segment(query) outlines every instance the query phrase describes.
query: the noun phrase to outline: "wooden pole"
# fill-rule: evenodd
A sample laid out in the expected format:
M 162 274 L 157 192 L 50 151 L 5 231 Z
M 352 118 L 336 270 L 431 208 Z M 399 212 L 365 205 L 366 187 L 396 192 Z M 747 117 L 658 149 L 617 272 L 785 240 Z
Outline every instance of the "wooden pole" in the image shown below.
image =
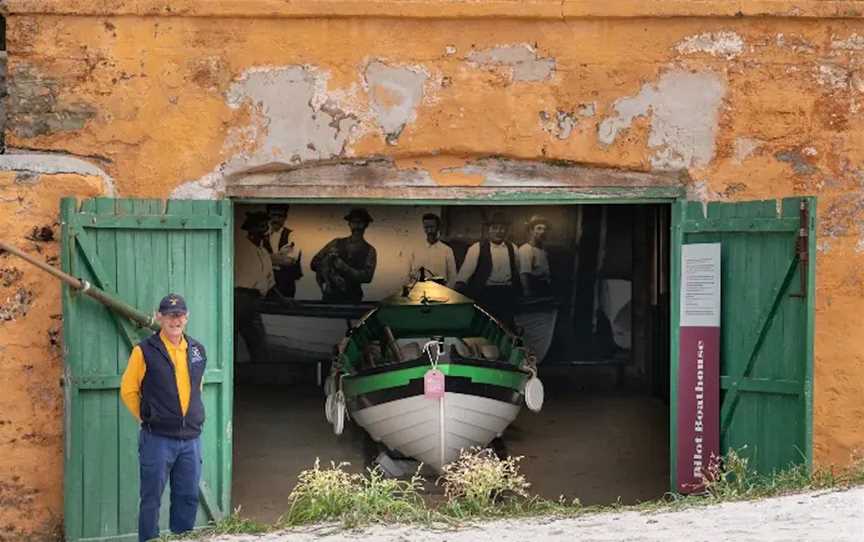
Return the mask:
M 146 314 L 116 298 L 85 280 L 70 275 L 34 257 L 7 243 L 0 241 L 0 250 L 5 251 L 22 259 L 57 278 L 71 287 L 83 293 L 133 321 L 138 325 L 158 331 L 160 327 L 153 317 Z

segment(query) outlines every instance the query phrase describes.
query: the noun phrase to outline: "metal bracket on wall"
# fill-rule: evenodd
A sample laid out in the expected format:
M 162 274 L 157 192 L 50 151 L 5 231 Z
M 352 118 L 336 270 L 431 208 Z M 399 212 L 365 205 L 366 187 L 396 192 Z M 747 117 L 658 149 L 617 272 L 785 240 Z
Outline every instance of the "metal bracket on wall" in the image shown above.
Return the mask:
M 800 221 L 796 247 L 796 254 L 800 267 L 800 292 L 791 294 L 790 297 L 803 298 L 807 298 L 808 286 L 809 248 L 809 208 L 807 199 L 801 199 L 800 204 L 799 219 Z

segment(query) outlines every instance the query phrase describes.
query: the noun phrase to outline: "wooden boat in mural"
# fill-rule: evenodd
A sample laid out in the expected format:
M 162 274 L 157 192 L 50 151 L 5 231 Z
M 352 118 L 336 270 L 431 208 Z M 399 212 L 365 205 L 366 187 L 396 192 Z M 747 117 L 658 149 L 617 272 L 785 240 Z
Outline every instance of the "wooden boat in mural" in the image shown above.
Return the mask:
M 296 300 L 289 304 L 277 299 L 266 299 L 262 305 L 262 317 L 268 343 L 271 349 L 279 358 L 297 364 L 327 363 L 332 356 L 334 346 L 345 334 L 346 330 L 378 304 L 370 302 L 351 304 L 334 304 L 311 300 Z
M 388 449 L 418 460 L 438 471 L 447 463 L 457 458 L 462 449 L 475 446 L 486 446 L 514 420 L 524 404 L 538 412 L 542 406 L 543 393 L 533 356 L 521 343 L 520 339 L 467 297 L 431 280 L 422 280 L 383 301 L 360 320 L 340 343 L 325 389 L 327 397 L 325 411 L 337 434 L 341 433 L 347 414 L 377 442 L 384 444 Z

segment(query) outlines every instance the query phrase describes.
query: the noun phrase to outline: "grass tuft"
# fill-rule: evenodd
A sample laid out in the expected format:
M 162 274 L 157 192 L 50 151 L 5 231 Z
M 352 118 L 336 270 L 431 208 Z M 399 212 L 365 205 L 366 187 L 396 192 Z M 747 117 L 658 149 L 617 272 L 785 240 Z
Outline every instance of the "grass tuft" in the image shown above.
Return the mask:
M 286 527 L 316 522 L 337 521 L 348 527 L 377 522 L 408 522 L 427 519 L 429 515 L 420 492 L 422 488 L 423 479 L 417 473 L 409 480 L 389 479 L 377 468 L 367 470 L 366 475 L 348 473 L 344 470 L 348 463 L 332 464 L 329 468 L 321 468 L 317 459 L 314 468 L 301 472 L 298 483 L 289 496 L 289 510 L 277 523 L 281 526 Z
M 168 542 L 188 539 L 192 537 L 196 538 L 217 536 L 224 535 L 257 534 L 268 532 L 273 530 L 274 526 L 259 523 L 248 518 L 242 516 L 240 507 L 238 507 L 228 516 L 219 521 L 200 529 L 196 529 L 189 533 L 178 535 L 169 534 L 163 535 L 158 539 L 161 542 Z
M 709 472 L 709 479 L 705 489 L 711 501 L 718 502 L 755 499 L 776 496 L 804 491 L 833 488 L 838 489 L 864 484 L 864 460 L 854 457 L 849 467 L 838 469 L 834 467 L 817 467 L 811 473 L 805 464 L 791 465 L 785 469 L 779 470 L 769 474 L 754 473 L 749 466 L 749 460 L 744 454 L 746 446 L 736 451 L 731 449 Z
M 444 512 L 459 517 L 489 514 L 496 515 L 502 506 L 524 505 L 529 499 L 528 490 L 531 486 L 519 471 L 520 456 L 500 460 L 492 450 L 475 447 L 461 451 L 459 458 L 443 467 L 443 473 L 438 482 L 443 488 L 447 502 Z

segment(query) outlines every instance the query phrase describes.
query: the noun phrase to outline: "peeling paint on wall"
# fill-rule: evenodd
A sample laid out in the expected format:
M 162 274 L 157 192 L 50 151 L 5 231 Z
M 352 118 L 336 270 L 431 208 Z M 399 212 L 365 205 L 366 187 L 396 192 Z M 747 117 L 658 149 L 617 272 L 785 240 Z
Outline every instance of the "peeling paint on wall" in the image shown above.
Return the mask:
M 817 50 L 816 46 L 805 38 L 799 35 L 793 34 L 778 33 L 775 37 L 775 43 L 777 47 L 784 48 L 790 48 L 793 52 L 801 54 L 814 54 Z
M 846 67 L 835 64 L 826 63 L 818 65 L 816 73 L 816 79 L 819 84 L 824 86 L 828 86 L 835 89 L 845 89 L 849 87 L 850 77 L 850 71 Z
M 686 191 L 687 199 L 693 201 L 698 201 L 703 203 L 703 211 L 707 210 L 707 204 L 709 201 L 721 199 L 720 194 L 712 190 L 704 180 L 698 180 L 688 185 Z
M 815 150 L 809 147 L 802 149 L 789 149 L 777 152 L 774 156 L 778 160 L 789 164 L 797 175 L 806 176 L 812 175 L 818 171 L 816 167 L 811 164 L 809 157 L 815 156 Z
M 578 112 L 580 116 L 587 118 L 593 117 L 596 113 L 596 102 L 592 102 L 590 103 L 581 105 L 578 109 Z
M 697 35 L 689 36 L 685 38 L 674 47 L 681 54 L 707 53 L 713 56 L 719 56 L 728 59 L 732 59 L 743 53 L 745 44 L 744 40 L 736 33 L 728 31 L 722 31 L 718 32 L 708 32 Z
M 405 125 L 415 120 L 417 106 L 421 103 L 423 95 L 423 86 L 429 76 L 423 70 L 406 67 L 400 67 L 390 66 L 378 61 L 373 61 L 365 68 L 364 77 L 371 99 L 371 105 L 378 123 L 384 133 L 386 141 L 392 145 L 396 143 Z
M 598 138 L 601 144 L 612 145 L 621 131 L 628 128 L 636 117 L 651 115 L 651 128 L 647 146 L 655 150 L 650 159 L 651 167 L 660 170 L 671 170 L 706 166 L 714 156 L 718 111 L 726 90 L 725 82 L 717 75 L 711 72 L 694 73 L 679 71 L 673 71 L 663 75 L 657 83 L 644 85 L 637 96 L 620 99 L 614 103 L 613 108 L 615 114 L 604 119 L 598 127 Z
M 854 179 L 852 187 L 833 197 L 820 214 L 819 223 L 819 234 L 820 240 L 824 245 L 824 251 L 828 252 L 831 248 L 832 241 L 842 238 L 855 237 L 855 244 L 853 248 L 856 253 L 864 253 L 864 170 L 857 169 L 849 172 Z
M 576 126 L 577 122 L 576 116 L 574 112 L 570 112 L 558 110 L 552 113 L 544 111 L 539 112 L 540 123 L 543 130 L 559 139 L 563 140 L 568 138 Z
M 309 67 L 292 66 L 279 68 L 257 68 L 248 71 L 228 89 L 227 103 L 234 108 L 249 106 L 255 119 L 252 124 L 257 128 L 255 140 L 258 144 L 253 154 L 242 159 L 247 166 L 256 165 L 277 161 L 296 163 L 308 160 L 326 159 L 342 155 L 352 129 L 357 123 L 355 117 L 341 110 L 338 105 L 326 95 L 326 74 Z
M 593 117 L 596 111 L 596 104 L 592 102 L 587 104 L 582 104 L 573 111 L 567 111 L 559 109 L 555 111 L 540 111 L 539 117 L 541 128 L 546 132 L 561 140 L 567 139 L 572 133 L 579 123 L 579 117 L 586 118 Z
M 8 89 L 7 108 L 8 120 L 6 125 L 17 137 L 30 138 L 57 132 L 81 130 L 88 121 L 96 116 L 96 108 L 84 102 L 63 103 L 58 97 L 61 84 L 57 79 L 45 75 L 31 65 L 20 63 L 13 68 L 7 79 Z
M 758 139 L 746 137 L 739 137 L 735 139 L 734 148 L 734 158 L 736 163 L 740 164 L 750 157 L 753 153 L 764 145 L 763 141 Z
M 294 164 L 343 156 L 359 122 L 358 117 L 341 105 L 337 98 L 328 94 L 326 88 L 327 74 L 312 67 L 298 66 L 281 67 L 259 67 L 248 70 L 232 84 L 227 94 L 227 103 L 233 110 L 248 106 L 251 116 L 249 124 L 232 129 L 226 145 L 231 153 L 231 147 L 252 148 L 244 152 L 234 152 L 229 159 L 200 179 L 182 184 L 171 193 L 171 198 L 210 199 L 218 197 L 224 190 L 224 178 L 237 172 L 274 163 Z
M 842 39 L 835 35 L 832 35 L 831 42 L 831 48 L 836 50 L 855 51 L 860 51 L 864 50 L 864 36 L 854 33 L 849 36 L 848 38 Z
M 9 321 L 21 316 L 26 316 L 33 301 L 33 292 L 24 288 L 18 288 L 13 295 L 6 298 L 3 303 L 0 303 L 0 321 Z
M 554 58 L 540 58 L 533 47 L 527 44 L 518 44 L 516 45 L 505 45 L 479 51 L 473 51 L 467 55 L 467 60 L 471 63 L 478 66 L 506 66 L 512 69 L 511 80 L 531 82 L 550 79 L 556 68 L 556 62 Z

